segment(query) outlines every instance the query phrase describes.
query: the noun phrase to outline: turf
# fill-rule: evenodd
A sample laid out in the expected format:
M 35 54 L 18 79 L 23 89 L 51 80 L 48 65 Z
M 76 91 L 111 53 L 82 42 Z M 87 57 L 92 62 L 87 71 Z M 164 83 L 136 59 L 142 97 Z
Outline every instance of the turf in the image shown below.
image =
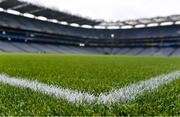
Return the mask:
M 57 85 L 77 90 L 90 92 L 96 95 L 97 94 L 108 91 L 115 88 L 119 88 L 131 83 L 132 83 L 165 73 L 168 73 L 176 70 L 180 70 L 180 58 L 174 57 L 141 57 L 119 56 L 86 55 L 48 55 L 18 54 L 0 54 L 0 72 L 12 76 L 20 77 L 33 80 L 37 80 L 44 83 Z M 17 88 L 13 87 L 3 84 L 0 85 L 0 111 L 1 115 L 71 115 L 179 115 L 180 105 L 180 91 L 179 80 L 165 86 L 160 87 L 159 90 L 152 93 L 147 93 L 142 97 L 140 97 L 136 100 L 128 104 L 118 103 L 112 106 L 94 104 L 90 105 L 85 104 L 83 105 L 76 105 L 72 104 L 60 99 L 55 99 L 49 96 L 23 88 Z

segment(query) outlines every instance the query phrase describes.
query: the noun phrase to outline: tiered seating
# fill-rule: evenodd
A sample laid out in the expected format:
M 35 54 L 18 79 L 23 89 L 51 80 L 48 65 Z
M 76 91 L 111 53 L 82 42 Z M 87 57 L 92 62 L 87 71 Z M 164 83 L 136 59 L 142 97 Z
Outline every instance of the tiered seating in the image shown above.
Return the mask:
M 154 54 L 155 55 L 161 55 L 168 56 L 172 54 L 175 50 L 175 48 L 161 48 L 159 51 Z
M 180 56 L 180 48 L 177 48 L 172 55 L 173 56 Z
M 38 53 L 41 52 L 37 49 L 30 46 L 30 44 L 24 43 L 20 43 L 14 42 L 11 44 L 18 48 L 23 50 L 24 52 L 31 53 Z
M 153 55 L 160 50 L 157 48 L 151 47 L 153 48 L 146 48 L 140 53 L 138 54 L 141 55 Z
M 143 52 L 144 48 L 133 48 L 128 52 L 125 54 L 130 55 L 138 55 L 142 50 Z
M 37 44 L 33 43 L 32 45 L 31 43 L 31 47 L 38 49 L 40 52 L 45 53 L 58 53 L 50 48 L 47 48 L 49 47 L 45 45 L 47 44 Z
M 118 48 L 120 49 L 116 49 L 120 51 L 116 51 L 118 52 L 114 54 L 120 54 L 124 55 L 130 51 L 132 49 L 128 48 Z
M 23 50 L 16 47 L 11 44 L 13 43 L 5 42 L 1 42 L 0 40 L 0 50 L 2 50 L 4 52 L 12 52 L 23 53 L 24 51 Z
M 141 48 L 111 48 L 105 47 L 107 48 L 91 47 L 81 47 L 73 46 L 57 45 L 49 44 L 31 43 L 24 43 L 8 41 L 0 41 L 0 50 L 1 54 L 3 52 L 22 53 L 62 53 L 67 54 L 65 53 L 76 54 L 107 54 L 126 55 L 139 55 L 158 56 L 175 56 L 180 55 L 180 48 Z

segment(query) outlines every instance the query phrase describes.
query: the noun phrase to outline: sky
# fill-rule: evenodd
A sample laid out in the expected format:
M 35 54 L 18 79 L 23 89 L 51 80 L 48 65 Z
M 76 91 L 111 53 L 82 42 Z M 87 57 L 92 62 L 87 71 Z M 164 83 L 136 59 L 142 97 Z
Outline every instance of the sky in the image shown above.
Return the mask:
M 180 14 L 180 0 L 23 0 L 26 1 L 31 2 L 37 4 L 51 8 L 57 9 L 61 11 L 65 11 L 73 14 L 91 18 L 94 19 L 101 19 L 107 21 L 120 21 L 133 19 L 144 18 L 149 18 L 159 16 L 165 16 L 177 14 Z

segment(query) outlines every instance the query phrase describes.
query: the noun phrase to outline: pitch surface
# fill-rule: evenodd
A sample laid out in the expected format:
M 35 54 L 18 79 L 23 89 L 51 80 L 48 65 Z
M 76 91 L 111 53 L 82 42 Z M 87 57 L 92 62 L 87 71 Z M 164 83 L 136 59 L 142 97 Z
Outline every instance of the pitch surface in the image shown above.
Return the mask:
M 11 77 L 15 77 L 22 78 L 27 80 L 36 81 L 50 85 L 66 88 L 80 92 L 87 92 L 97 97 L 100 93 L 104 93 L 114 89 L 118 89 L 131 84 L 139 82 L 143 80 L 147 80 L 153 77 L 169 73 L 180 70 L 180 58 L 152 57 L 140 57 L 118 56 L 83 55 L 53 55 L 13 54 L 0 54 L 0 74 L 6 74 Z M 160 86 L 160 87 L 152 92 L 144 92 L 143 95 L 128 103 L 120 101 L 112 105 L 93 103 L 89 104 L 85 102 L 82 104 L 76 104 L 69 102 L 66 100 L 53 98 L 52 96 L 30 90 L 29 88 L 21 87 L 15 87 L 7 84 L 1 83 L 0 88 L 0 113 L 6 115 L 179 115 L 180 105 L 179 96 L 180 92 L 179 81 L 178 79 L 169 84 Z

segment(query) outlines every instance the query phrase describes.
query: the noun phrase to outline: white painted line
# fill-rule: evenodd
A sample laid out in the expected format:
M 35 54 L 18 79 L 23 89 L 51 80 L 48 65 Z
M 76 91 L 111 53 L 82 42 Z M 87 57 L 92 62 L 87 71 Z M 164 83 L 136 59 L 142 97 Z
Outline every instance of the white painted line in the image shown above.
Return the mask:
M 54 97 L 64 99 L 70 102 L 75 103 L 81 103 L 85 102 L 88 103 L 109 104 L 113 104 L 113 103 L 121 101 L 122 102 L 128 102 L 132 101 L 136 99 L 136 97 L 143 95 L 144 92 L 147 91 L 152 91 L 156 89 L 160 86 L 168 83 L 179 78 L 180 78 L 180 71 L 176 71 L 168 74 L 164 74 L 144 81 L 142 81 L 132 84 L 129 85 L 119 89 L 110 91 L 111 92 L 102 93 L 98 96 L 94 96 L 94 95 L 89 93 L 76 91 L 76 90 L 67 89 L 60 87 L 37 82 L 38 81 L 33 81 L 16 78 L 14 77 L 10 77 L 6 75 L 0 75 L 0 82 L 6 84 L 13 86 L 28 88 L 34 91 L 42 92 L 43 93 L 54 96 Z
M 177 72 L 168 73 L 170 74 L 165 74 L 155 77 L 152 78 L 147 80 L 138 82 L 134 84 L 131 84 L 120 89 L 109 91 L 111 92 L 101 94 L 98 98 L 98 102 L 101 103 L 114 103 L 120 101 L 124 102 L 128 102 L 132 101 L 136 99 L 136 97 L 141 96 L 143 95 L 145 91 L 152 91 L 156 89 L 160 86 L 171 82 L 172 81 L 177 79 L 180 78 L 180 71 L 175 71 Z
M 11 85 L 12 86 L 23 87 L 31 89 L 31 90 L 40 92 L 50 95 L 52 95 L 58 98 L 62 98 L 70 102 L 78 102 L 82 103 L 83 101 L 92 102 L 94 101 L 95 97 L 92 95 L 87 93 L 83 93 L 73 90 L 68 89 L 64 89 L 64 88 L 51 85 L 43 84 L 45 83 L 40 83 L 36 81 L 25 80 L 23 79 L 18 79 L 14 77 L 10 77 L 5 75 L 0 75 L 0 82 Z

